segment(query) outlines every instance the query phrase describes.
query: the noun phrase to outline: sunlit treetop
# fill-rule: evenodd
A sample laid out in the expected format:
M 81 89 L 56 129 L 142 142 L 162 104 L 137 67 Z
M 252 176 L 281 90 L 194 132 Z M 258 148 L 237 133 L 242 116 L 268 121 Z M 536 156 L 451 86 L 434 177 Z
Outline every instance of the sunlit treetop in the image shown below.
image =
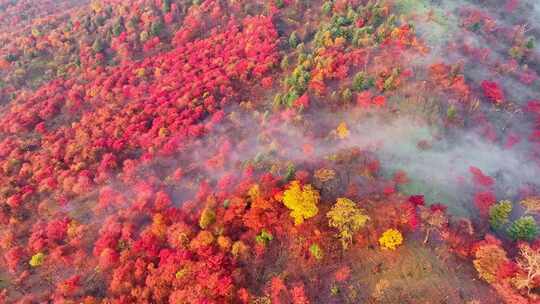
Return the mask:
M 319 192 L 310 185 L 301 185 L 300 182 L 295 180 L 290 183 L 287 187 L 287 190 L 284 191 L 282 200 L 285 206 L 291 210 L 290 215 L 293 217 L 295 225 L 299 225 L 303 223 L 305 219 L 313 218 L 318 213 L 318 209 L 317 205 L 320 199 Z
M 326 215 L 329 221 L 329 226 L 335 228 L 339 231 L 338 236 L 342 243 L 343 248 L 347 248 L 352 241 L 353 236 L 359 229 L 363 227 L 370 218 L 369 216 L 365 214 L 365 211 L 360 208 L 352 200 L 345 198 L 338 198 L 336 202 L 330 211 Z

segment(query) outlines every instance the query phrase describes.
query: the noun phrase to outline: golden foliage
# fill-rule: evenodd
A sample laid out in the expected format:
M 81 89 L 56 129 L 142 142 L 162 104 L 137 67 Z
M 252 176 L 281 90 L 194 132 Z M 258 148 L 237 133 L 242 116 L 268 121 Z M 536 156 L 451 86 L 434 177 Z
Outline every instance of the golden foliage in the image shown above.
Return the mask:
M 341 122 L 338 126 L 336 130 L 337 135 L 339 139 L 345 139 L 349 137 L 350 132 L 346 123 L 345 122 Z
M 258 184 L 254 184 L 248 191 L 248 194 L 252 201 L 254 201 L 258 198 L 259 198 L 261 193 L 260 192 L 260 187 Z
M 210 246 L 214 241 L 214 237 L 211 232 L 205 231 L 200 231 L 198 235 L 192 240 L 190 244 L 190 248 L 193 250 L 197 250 L 204 247 Z
M 92 1 L 90 7 L 91 5 L 92 10 L 96 13 L 100 13 L 103 9 L 103 6 L 101 2 L 99 1 Z
M 162 214 L 157 213 L 153 216 L 153 220 L 151 228 L 152 233 L 158 237 L 158 238 L 162 239 L 166 236 L 167 230 L 167 224 L 166 226 L 165 220 Z
M 320 198 L 319 192 L 310 185 L 301 186 L 298 181 L 292 181 L 283 195 L 283 202 L 286 207 L 291 210 L 290 214 L 294 219 L 295 225 L 301 225 L 305 219 L 314 217 L 318 212 L 317 204 Z
M 219 246 L 222 250 L 227 251 L 231 248 L 232 244 L 232 240 L 228 237 L 224 236 L 219 236 L 217 240 L 217 242 Z
M 216 218 L 216 216 L 215 212 L 212 208 L 206 207 L 202 212 L 199 221 L 199 226 L 203 229 L 205 229 L 215 222 Z
M 241 241 L 237 241 L 232 245 L 231 252 L 234 257 L 241 257 L 247 255 L 248 251 L 248 247 Z
M 327 214 L 327 218 L 329 219 L 329 226 L 339 230 L 338 236 L 342 242 L 343 248 L 347 248 L 351 244 L 354 233 L 355 233 L 366 224 L 370 217 L 364 214 L 364 210 L 357 207 L 354 202 L 346 198 L 338 198 L 336 203 Z
M 41 252 L 39 252 L 32 256 L 29 262 L 29 265 L 32 267 L 38 267 L 42 265 L 44 261 L 45 257 L 45 254 Z
M 400 231 L 399 231 L 395 229 L 388 229 L 383 233 L 379 239 L 379 242 L 380 246 L 384 249 L 394 250 L 400 245 L 403 243 L 403 237 Z
M 478 272 L 480 278 L 484 279 L 487 283 L 494 283 L 496 280 L 496 275 L 500 266 L 508 261 L 505 251 L 497 245 L 489 244 L 490 245 L 485 245 L 477 249 L 473 263 L 475 268 Z

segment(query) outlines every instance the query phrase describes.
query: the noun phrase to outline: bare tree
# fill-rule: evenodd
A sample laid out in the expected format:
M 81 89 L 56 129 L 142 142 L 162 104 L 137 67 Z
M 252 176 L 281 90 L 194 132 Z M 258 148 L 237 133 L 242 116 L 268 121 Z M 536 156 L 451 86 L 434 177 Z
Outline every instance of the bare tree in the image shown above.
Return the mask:
M 524 244 L 520 246 L 520 256 L 516 259 L 517 264 L 526 274 L 516 276 L 514 283 L 518 289 L 527 288 L 528 294 L 530 294 L 531 289 L 534 288 L 534 282 L 537 277 L 540 276 L 540 250 L 536 249 L 532 249 L 528 244 Z

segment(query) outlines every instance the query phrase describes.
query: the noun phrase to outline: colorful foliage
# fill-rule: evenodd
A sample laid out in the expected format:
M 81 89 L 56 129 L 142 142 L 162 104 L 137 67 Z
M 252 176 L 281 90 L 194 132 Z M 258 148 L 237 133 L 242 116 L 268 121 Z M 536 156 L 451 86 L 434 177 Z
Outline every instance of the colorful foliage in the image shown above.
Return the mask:
M 508 259 L 505 251 L 497 244 L 485 244 L 477 248 L 474 254 L 475 258 L 473 262 L 475 268 L 478 272 L 480 278 L 481 278 L 489 283 L 494 283 L 497 279 L 497 274 L 500 268 L 503 265 L 508 262 Z
M 384 249 L 393 250 L 394 250 L 403 243 L 403 237 L 400 231 L 399 231 L 395 229 L 388 229 L 380 236 L 379 241 L 380 246 Z
M 485 80 L 481 84 L 482 89 L 484 94 L 492 103 L 497 104 L 503 102 L 505 98 L 504 93 L 500 87 L 497 83 Z
M 32 267 L 38 267 L 42 265 L 44 261 L 45 257 L 45 254 L 41 252 L 39 252 L 32 256 L 29 262 L 29 265 Z
M 326 215 L 329 221 L 329 226 L 335 228 L 339 231 L 338 236 L 341 241 L 343 248 L 347 249 L 352 242 L 354 234 L 362 228 L 370 218 L 362 209 L 357 207 L 355 203 L 349 199 L 345 198 L 338 198 L 332 208 Z
M 501 201 L 496 204 L 490 207 L 489 214 L 489 221 L 492 228 L 496 230 L 500 229 L 509 222 L 509 218 L 512 211 L 512 202 L 508 201 Z
M 537 214 L 540 210 L 540 198 L 536 197 L 529 197 L 519 202 L 519 203 L 525 210 L 525 214 Z
M 310 185 L 302 185 L 297 181 L 292 181 L 284 192 L 282 200 L 284 205 L 291 210 L 290 215 L 294 220 L 295 225 L 299 225 L 303 223 L 305 219 L 309 219 L 317 215 L 318 211 L 317 205 L 320 197 L 318 191 Z
M 538 234 L 538 227 L 535 219 L 531 216 L 523 216 L 515 221 L 508 227 L 507 231 L 509 235 L 514 241 L 519 240 L 533 241 Z

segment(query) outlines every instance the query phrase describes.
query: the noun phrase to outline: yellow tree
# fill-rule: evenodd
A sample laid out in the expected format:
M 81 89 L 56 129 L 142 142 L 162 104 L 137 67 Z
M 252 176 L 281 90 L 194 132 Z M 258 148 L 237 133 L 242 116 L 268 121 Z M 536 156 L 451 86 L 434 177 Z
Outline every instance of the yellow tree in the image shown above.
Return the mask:
M 298 181 L 292 181 L 288 186 L 286 191 L 284 191 L 283 202 L 286 207 L 291 210 L 290 214 L 294 219 L 295 225 L 301 225 L 305 219 L 314 217 L 318 212 L 317 204 L 320 198 L 319 192 L 310 185 L 303 185 L 302 187 Z
M 399 231 L 395 229 L 389 229 L 384 232 L 383 233 L 379 239 L 379 243 L 383 249 L 395 250 L 397 247 L 403 243 L 403 237 L 400 231 Z
M 475 254 L 475 258 L 473 262 L 474 266 L 478 273 L 480 278 L 484 279 L 487 283 L 492 283 L 496 282 L 497 277 L 497 273 L 501 265 L 505 264 L 509 261 L 507 257 L 506 252 L 499 246 L 495 244 L 488 244 L 480 247 L 476 250 Z
M 364 210 L 357 207 L 355 203 L 349 199 L 345 198 L 338 198 L 336 203 L 327 214 L 327 218 L 329 219 L 329 226 L 339 230 L 338 236 L 342 243 L 344 249 L 348 248 L 352 241 L 353 236 L 359 229 L 363 227 L 370 218 L 370 217 L 364 214 Z

